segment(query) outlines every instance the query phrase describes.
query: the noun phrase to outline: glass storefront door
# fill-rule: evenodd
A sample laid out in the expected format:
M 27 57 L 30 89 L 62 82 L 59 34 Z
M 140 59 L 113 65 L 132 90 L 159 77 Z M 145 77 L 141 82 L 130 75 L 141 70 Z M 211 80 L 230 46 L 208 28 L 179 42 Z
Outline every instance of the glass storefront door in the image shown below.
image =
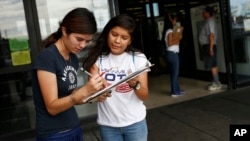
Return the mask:
M 0 63 L 0 109 L 1 113 L 0 122 L 0 135 L 17 131 L 23 130 L 30 129 L 30 117 L 27 109 L 24 103 L 22 103 L 23 99 L 26 97 L 25 88 L 27 77 L 27 71 L 30 70 L 32 61 L 31 58 L 31 51 L 30 47 L 26 21 L 23 2 L 22 0 L 0 0 Z
M 231 66 L 233 66 L 235 82 L 234 87 L 239 87 L 250 84 L 250 71 L 249 73 L 250 65 L 250 0 L 230 0 L 230 11 L 231 17 L 230 22 L 231 20 L 232 38 L 232 51 L 233 57 L 232 59 L 234 64 Z

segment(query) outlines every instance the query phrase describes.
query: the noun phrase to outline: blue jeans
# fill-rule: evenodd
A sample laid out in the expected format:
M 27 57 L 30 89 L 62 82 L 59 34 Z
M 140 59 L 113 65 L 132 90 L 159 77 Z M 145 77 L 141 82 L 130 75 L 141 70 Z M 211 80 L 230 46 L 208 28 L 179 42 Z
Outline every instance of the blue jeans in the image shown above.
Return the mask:
M 147 141 L 148 131 L 146 121 L 145 119 L 141 121 L 128 126 L 122 127 L 113 127 L 105 126 L 101 125 L 100 128 L 100 132 L 102 140 L 103 141 Z
M 68 131 L 62 132 L 57 133 L 47 138 L 37 138 L 36 141 L 83 141 L 83 135 L 82 130 L 80 126 L 77 127 L 72 129 Z
M 169 64 L 170 69 L 170 73 L 171 89 L 171 94 L 175 94 L 180 92 L 180 88 L 178 83 L 179 67 L 179 58 L 178 53 L 175 53 L 171 51 L 166 51 L 166 53 L 165 58 L 168 64 Z

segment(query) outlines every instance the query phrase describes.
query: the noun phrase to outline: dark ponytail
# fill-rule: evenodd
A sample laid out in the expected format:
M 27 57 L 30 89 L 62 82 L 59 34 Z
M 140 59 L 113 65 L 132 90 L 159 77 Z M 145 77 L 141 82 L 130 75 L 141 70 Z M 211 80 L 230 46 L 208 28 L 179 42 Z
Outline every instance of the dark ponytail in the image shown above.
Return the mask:
M 42 47 L 45 48 L 52 44 L 53 44 L 59 39 L 62 37 L 62 27 L 65 27 L 67 35 L 68 34 L 74 33 L 85 34 L 92 34 L 96 33 L 97 29 L 97 26 L 95 18 L 93 13 L 87 9 L 85 8 L 76 8 L 69 12 L 64 18 L 60 24 L 58 30 L 50 35 L 44 40 L 43 39 Z

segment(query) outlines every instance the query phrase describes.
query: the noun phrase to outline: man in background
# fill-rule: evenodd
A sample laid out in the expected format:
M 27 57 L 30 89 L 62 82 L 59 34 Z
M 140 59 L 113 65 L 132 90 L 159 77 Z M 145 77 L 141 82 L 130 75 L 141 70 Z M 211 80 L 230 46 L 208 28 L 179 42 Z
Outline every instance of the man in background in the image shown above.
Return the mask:
M 210 69 L 213 78 L 213 82 L 212 83 L 208 85 L 208 90 L 217 90 L 222 88 L 222 86 L 219 79 L 217 63 L 217 48 L 216 44 L 217 38 L 217 29 L 215 20 L 213 16 L 214 12 L 214 8 L 210 6 L 206 6 L 203 10 L 202 14 L 204 19 L 205 19 L 205 22 L 201 29 L 199 36 L 199 41 L 202 47 L 203 51 L 204 60 L 206 69 Z

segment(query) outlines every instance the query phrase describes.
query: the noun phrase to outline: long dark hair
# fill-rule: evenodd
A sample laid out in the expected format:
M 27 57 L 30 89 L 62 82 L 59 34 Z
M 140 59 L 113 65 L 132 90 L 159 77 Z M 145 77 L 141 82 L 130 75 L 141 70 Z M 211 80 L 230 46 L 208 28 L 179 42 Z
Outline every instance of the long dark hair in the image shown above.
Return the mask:
M 91 70 L 89 69 L 93 66 L 97 59 L 99 55 L 107 55 L 110 53 L 110 49 L 108 45 L 108 35 L 111 29 L 117 26 L 121 27 L 127 30 L 128 30 L 129 33 L 131 37 L 131 40 L 133 40 L 135 32 L 136 24 L 134 19 L 130 16 L 126 14 L 122 14 L 115 17 L 114 17 L 107 23 L 102 32 L 97 39 L 95 45 L 89 49 L 88 57 L 83 61 L 83 67 L 87 70 Z M 131 52 L 140 51 L 132 47 L 132 45 L 129 45 L 126 49 L 125 52 L 133 51 Z
M 174 24 L 173 26 L 171 19 L 170 21 L 170 18 L 173 19 L 177 18 L 176 13 L 167 13 L 165 16 L 164 21 L 164 25 L 162 35 L 162 41 L 165 41 L 165 35 L 167 30 L 169 29 L 173 29 Z
M 66 29 L 66 33 L 69 34 L 73 33 L 88 34 L 92 34 L 96 33 L 97 29 L 97 26 L 95 18 L 92 12 L 85 8 L 76 8 L 72 10 L 67 14 L 66 14 L 59 26 L 58 30 L 50 35 L 44 40 L 43 39 L 42 47 L 47 47 L 55 42 L 62 37 L 62 29 L 60 28 L 65 27 Z

